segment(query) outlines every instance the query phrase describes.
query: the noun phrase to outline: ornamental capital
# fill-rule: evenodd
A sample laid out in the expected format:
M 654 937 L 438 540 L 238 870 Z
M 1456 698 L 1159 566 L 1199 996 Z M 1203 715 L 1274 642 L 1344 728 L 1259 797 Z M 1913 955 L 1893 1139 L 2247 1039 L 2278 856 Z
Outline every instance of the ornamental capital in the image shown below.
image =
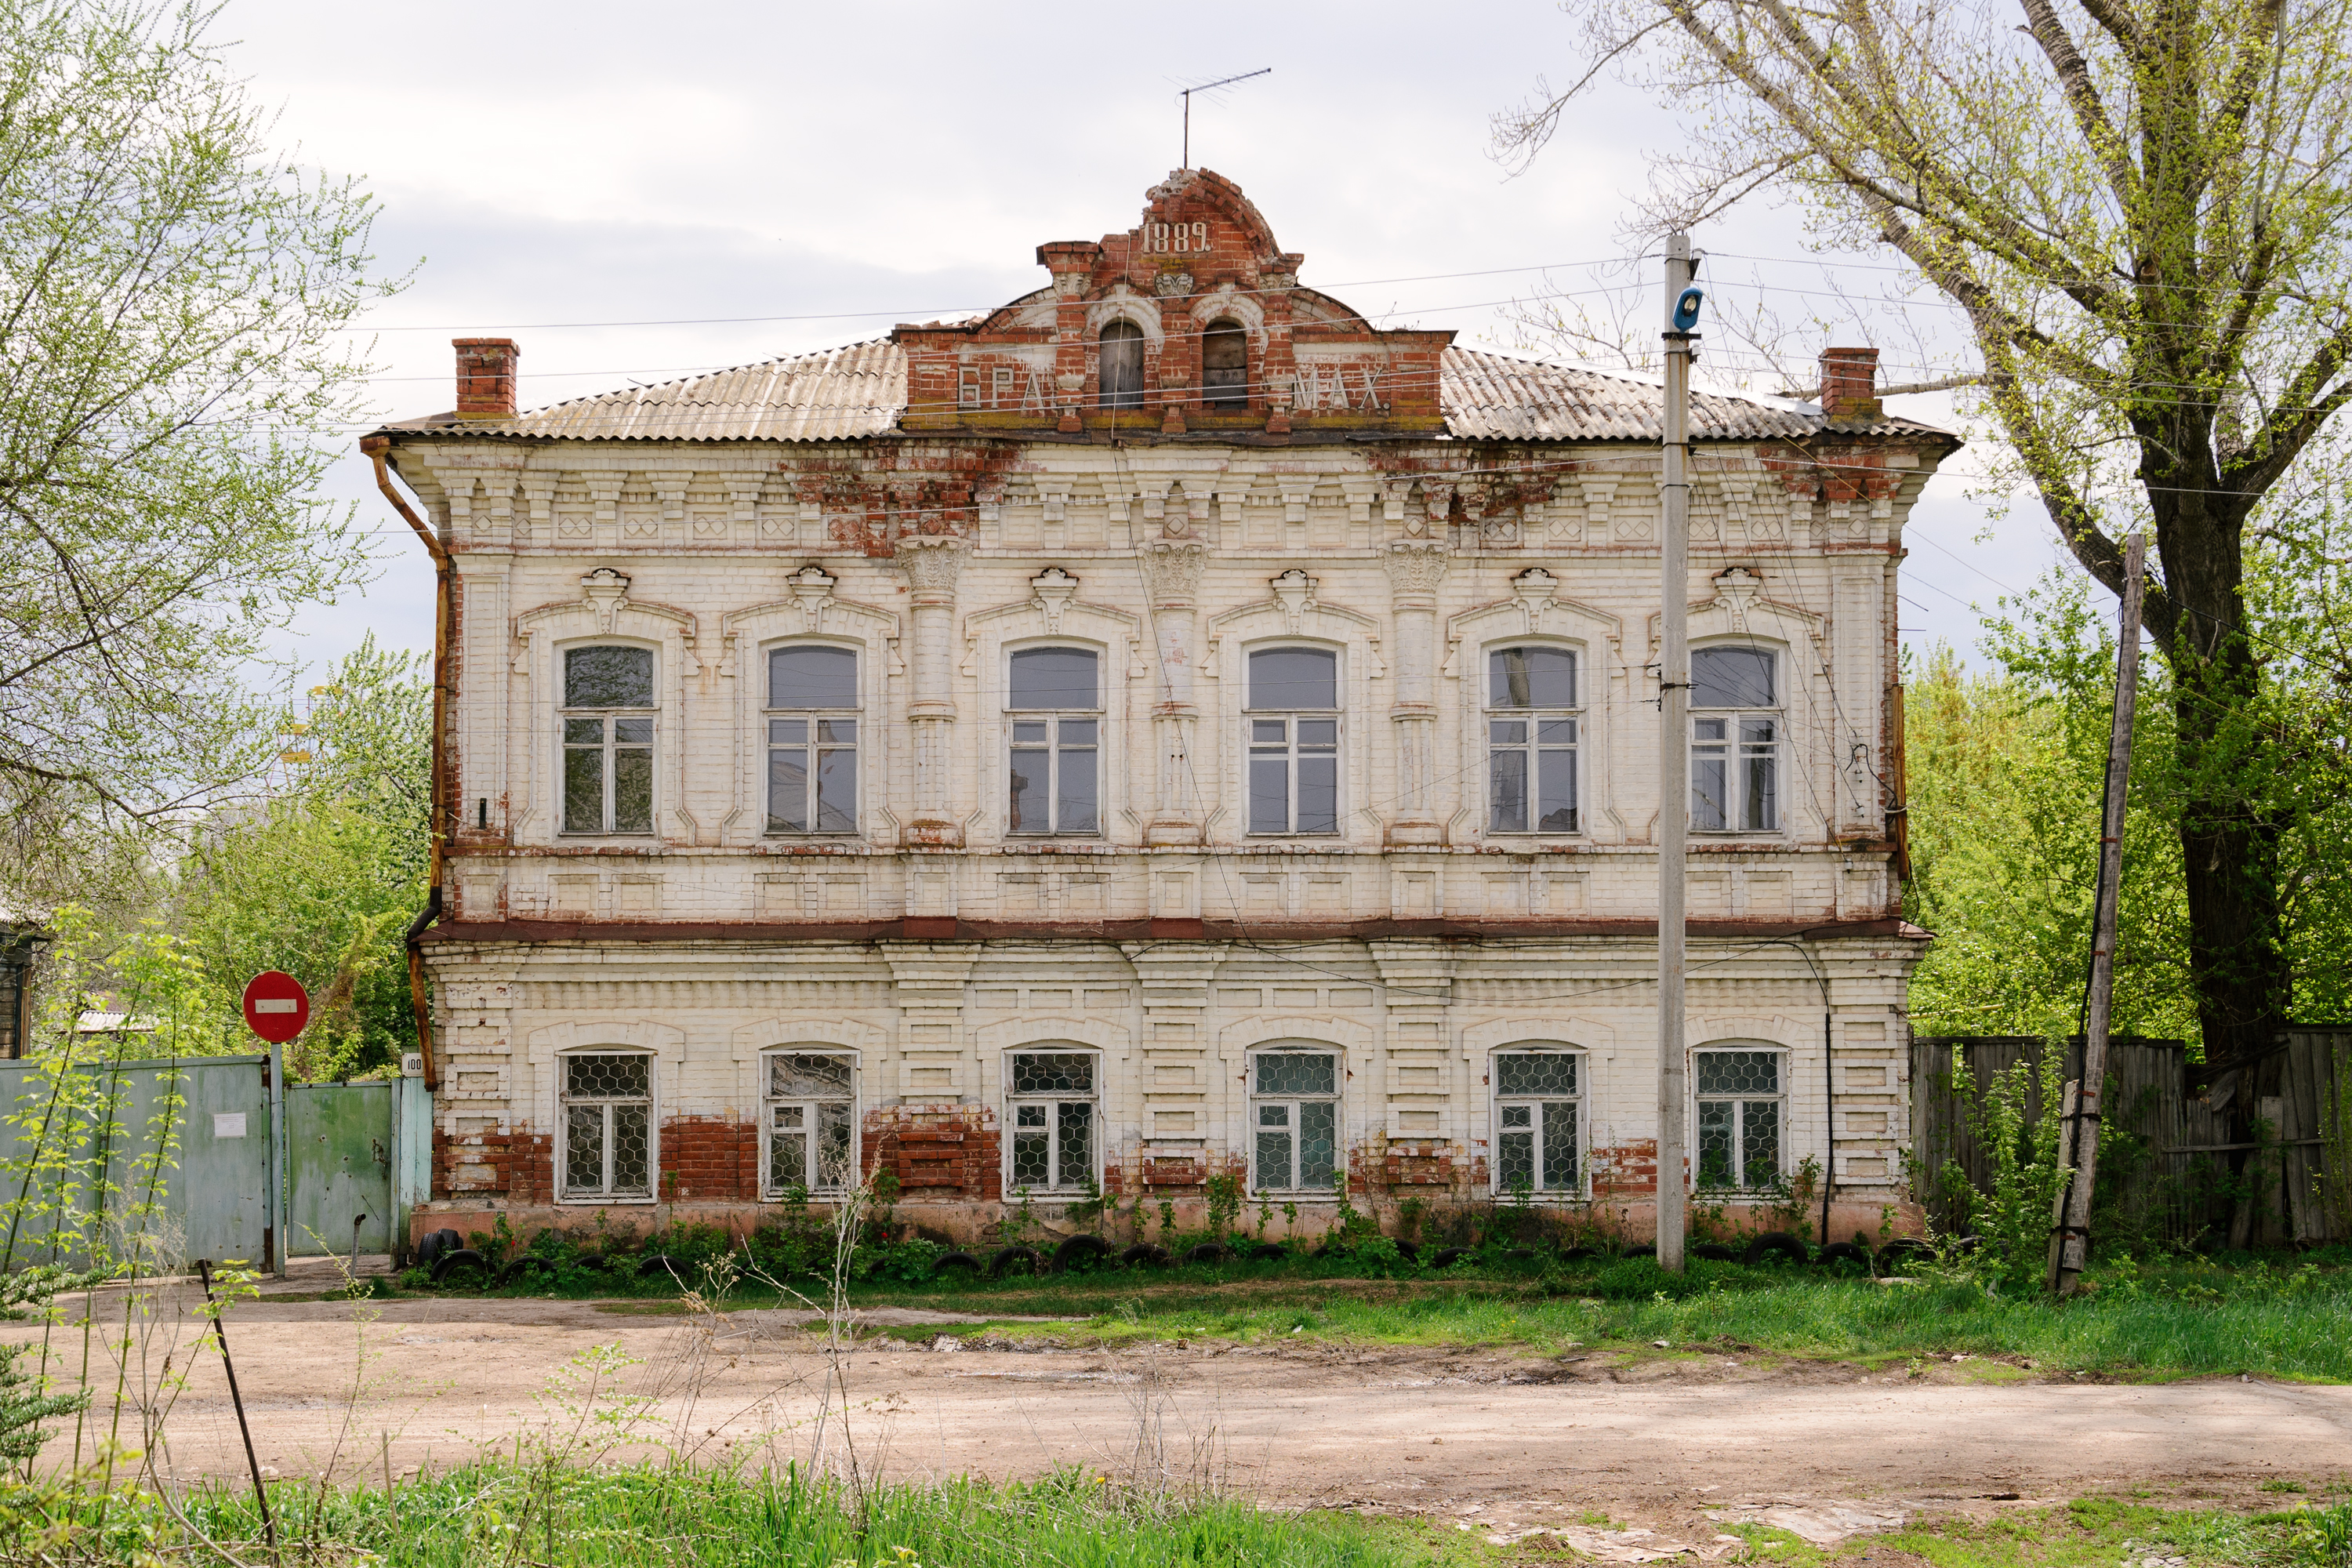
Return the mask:
M 1390 542 L 1382 560 L 1391 582 L 1392 591 L 1399 599 L 1433 597 L 1450 566 L 1450 555 L 1444 542 L 1432 539 L 1409 539 Z
M 1143 550 L 1141 559 L 1153 602 L 1157 605 L 1189 605 L 1193 601 L 1208 553 L 1205 545 L 1196 541 L 1166 539 L 1150 542 Z
M 893 542 L 894 562 L 907 574 L 911 588 L 918 593 L 952 594 L 968 549 L 967 542 L 957 535 L 903 535 Z

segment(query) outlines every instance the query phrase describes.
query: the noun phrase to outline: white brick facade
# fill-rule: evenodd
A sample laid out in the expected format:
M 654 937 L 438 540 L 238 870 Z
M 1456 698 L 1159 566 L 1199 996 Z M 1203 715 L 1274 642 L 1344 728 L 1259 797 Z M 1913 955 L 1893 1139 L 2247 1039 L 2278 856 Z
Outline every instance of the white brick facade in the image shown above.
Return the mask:
M 1541 1197 L 1594 1206 L 1644 1233 L 1655 1136 L 1657 447 L 1629 438 L 1465 439 L 1446 430 L 1317 433 L 1299 377 L 1287 403 L 1254 393 L 1255 427 L 1222 437 L 1215 405 L 1115 440 L 1070 384 L 1028 431 L 979 426 L 826 441 L 546 436 L 448 419 L 393 427 L 393 458 L 455 558 L 454 685 L 444 766 L 453 823 L 442 923 L 426 937 L 436 993 L 439 1152 L 428 1227 L 503 1206 L 525 1227 L 633 1211 L 603 1189 L 568 1199 L 562 1061 L 578 1050 L 650 1054 L 652 1174 L 635 1207 L 757 1224 L 770 1120 L 762 1053 L 794 1046 L 854 1062 L 857 1156 L 907 1180 L 907 1211 L 959 1236 L 986 1224 L 1016 1186 L 1008 1062 L 1024 1047 L 1091 1058 L 1084 1173 L 1116 1193 L 1199 1205 L 1214 1173 L 1258 1184 L 1276 1157 L 1252 1053 L 1308 1046 L 1337 1059 L 1332 1110 L 1290 1109 L 1298 1159 L 1328 1114 L 1356 1203 L 1480 1201 L 1496 1187 L 1498 1048 L 1576 1053 L 1575 1147 L 1580 1168 Z M 1828 1163 L 1843 1235 L 1895 1202 L 1906 1128 L 1905 985 L 1923 938 L 1896 921 L 1889 719 L 1895 576 L 1905 518 L 1949 438 L 1884 421 L 1853 431 L 1805 411 L 1838 448 L 1783 438 L 1703 439 L 1687 596 L 1693 645 L 1769 654 L 1778 801 L 1770 827 L 1694 835 L 1689 1045 L 1774 1052 L 1778 1170 Z M 1100 787 L 1095 832 L 1013 834 L 1010 656 L 1047 646 L 1094 654 Z M 566 831 L 564 655 L 590 646 L 649 653 L 651 794 L 646 831 Z M 1327 649 L 1337 678 L 1337 830 L 1251 832 L 1251 653 Z M 780 831 L 770 809 L 770 653 L 811 645 L 854 655 L 856 784 L 848 831 Z M 1574 654 L 1575 830 L 1497 832 L 1490 780 L 1491 656 L 1507 647 Z M 1336 1196 L 1324 1187 L 1279 1194 L 1314 1221 Z

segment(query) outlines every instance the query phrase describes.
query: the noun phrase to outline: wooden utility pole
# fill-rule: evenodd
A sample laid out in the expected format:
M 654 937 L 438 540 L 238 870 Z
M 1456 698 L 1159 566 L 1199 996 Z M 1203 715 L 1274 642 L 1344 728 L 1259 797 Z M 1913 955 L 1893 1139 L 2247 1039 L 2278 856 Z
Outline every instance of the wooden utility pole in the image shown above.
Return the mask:
M 2145 551 L 2145 535 L 2135 531 L 2127 542 L 2115 703 L 2104 798 L 2091 963 L 2085 1010 L 2084 1053 L 2080 1080 L 2067 1085 L 2057 1158 L 2071 1173 L 2057 1196 L 2049 1256 L 2048 1288 L 2062 1295 L 2072 1292 L 2087 1258 L 2091 1207 L 2095 1181 L 2105 1055 L 2112 1011 L 2114 952 L 2139 657 Z
M 1687 481 L 1689 374 L 1698 302 L 1692 287 L 1696 268 L 1687 234 L 1678 231 L 1668 237 L 1664 268 L 1664 352 L 1661 642 L 1659 659 L 1659 1123 L 1656 1157 L 1656 1260 L 1662 1268 L 1679 1272 L 1685 1266 L 1686 1201 L 1685 899 L 1685 840 L 1688 804 Z

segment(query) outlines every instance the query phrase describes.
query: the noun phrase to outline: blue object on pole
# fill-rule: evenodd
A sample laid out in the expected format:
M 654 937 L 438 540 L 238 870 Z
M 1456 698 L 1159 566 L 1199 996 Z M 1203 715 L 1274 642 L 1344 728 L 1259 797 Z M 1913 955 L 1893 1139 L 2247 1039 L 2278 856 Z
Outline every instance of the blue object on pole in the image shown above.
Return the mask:
M 1684 289 L 1676 302 L 1673 318 L 1675 331 L 1689 332 L 1697 321 L 1704 296 L 1702 290 L 1695 286 Z

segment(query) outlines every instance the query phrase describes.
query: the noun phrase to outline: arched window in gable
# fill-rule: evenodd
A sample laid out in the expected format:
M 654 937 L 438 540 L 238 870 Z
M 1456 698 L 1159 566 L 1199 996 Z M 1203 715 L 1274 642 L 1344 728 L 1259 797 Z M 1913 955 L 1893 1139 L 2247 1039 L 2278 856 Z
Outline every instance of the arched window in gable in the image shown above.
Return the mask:
M 1231 319 L 1221 319 L 1209 325 L 1202 338 L 1202 398 L 1210 406 L 1244 407 L 1248 402 L 1247 341 L 1245 328 Z
M 1116 409 L 1142 407 L 1145 337 L 1141 328 L 1129 321 L 1115 320 L 1104 326 L 1099 338 L 1099 405 Z

